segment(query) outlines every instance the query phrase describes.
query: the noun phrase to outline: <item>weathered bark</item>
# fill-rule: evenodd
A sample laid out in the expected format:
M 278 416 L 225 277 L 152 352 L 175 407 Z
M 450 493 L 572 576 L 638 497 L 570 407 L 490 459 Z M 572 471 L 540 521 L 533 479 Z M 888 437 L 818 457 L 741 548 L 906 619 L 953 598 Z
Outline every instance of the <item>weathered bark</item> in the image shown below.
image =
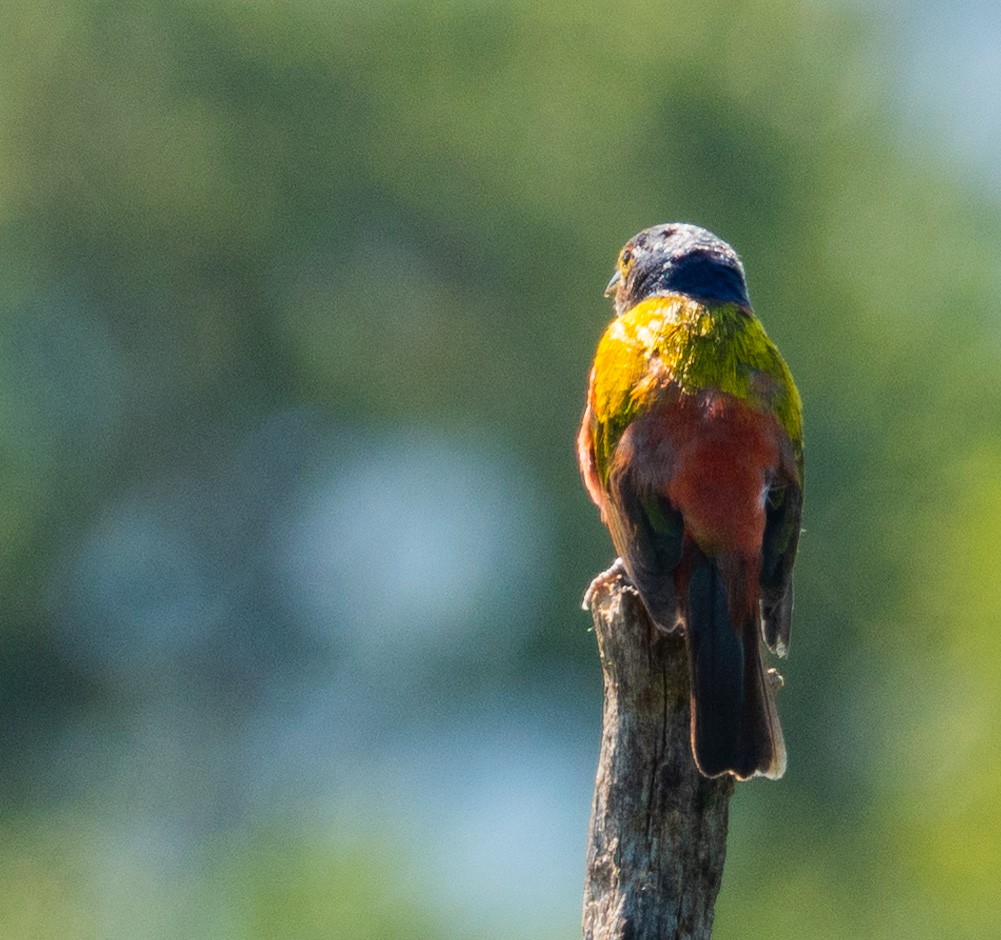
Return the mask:
M 584 940 L 659 940 L 709 937 L 725 858 L 729 799 L 733 788 L 732 778 L 705 779 L 695 767 L 690 744 L 689 676 L 684 637 L 658 632 L 628 581 L 610 571 L 596 579 L 589 596 L 604 676 L 603 729 L 590 830 L 583 912 Z

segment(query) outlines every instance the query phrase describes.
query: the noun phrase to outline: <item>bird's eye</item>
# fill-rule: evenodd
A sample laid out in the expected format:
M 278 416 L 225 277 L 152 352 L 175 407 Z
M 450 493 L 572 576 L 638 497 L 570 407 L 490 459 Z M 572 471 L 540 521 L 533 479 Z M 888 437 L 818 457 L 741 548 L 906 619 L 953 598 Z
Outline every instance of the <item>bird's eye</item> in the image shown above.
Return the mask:
M 633 262 L 634 258 L 633 251 L 627 247 L 622 250 L 619 259 L 619 270 L 624 277 L 628 272 Z

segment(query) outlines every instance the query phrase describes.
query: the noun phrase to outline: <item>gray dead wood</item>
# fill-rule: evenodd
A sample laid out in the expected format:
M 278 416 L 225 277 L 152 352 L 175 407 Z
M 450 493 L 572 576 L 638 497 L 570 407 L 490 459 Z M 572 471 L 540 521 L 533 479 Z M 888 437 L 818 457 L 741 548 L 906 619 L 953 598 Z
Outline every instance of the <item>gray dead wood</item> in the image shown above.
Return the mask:
M 603 729 L 590 829 L 583 911 L 584 940 L 660 940 L 709 937 L 725 858 L 729 800 L 733 787 L 732 778 L 706 779 L 696 770 L 690 747 L 689 677 L 685 641 L 681 635 L 665 635 L 654 627 L 639 599 L 622 576 L 598 576 L 589 601 L 604 675 Z

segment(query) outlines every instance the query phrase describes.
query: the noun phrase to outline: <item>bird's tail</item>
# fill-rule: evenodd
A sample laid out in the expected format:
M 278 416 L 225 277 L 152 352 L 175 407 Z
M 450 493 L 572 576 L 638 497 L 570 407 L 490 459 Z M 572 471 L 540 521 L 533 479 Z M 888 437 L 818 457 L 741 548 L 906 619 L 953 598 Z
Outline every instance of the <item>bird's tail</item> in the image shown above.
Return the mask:
M 775 780 L 785 772 L 786 754 L 782 732 L 774 702 L 773 691 L 762 666 L 757 605 L 739 628 L 734 626 L 725 583 L 715 561 L 703 559 L 695 566 L 685 597 L 686 627 L 691 679 L 692 745 L 697 765 L 704 775 L 714 777 L 729 772 L 741 780 L 760 774 Z

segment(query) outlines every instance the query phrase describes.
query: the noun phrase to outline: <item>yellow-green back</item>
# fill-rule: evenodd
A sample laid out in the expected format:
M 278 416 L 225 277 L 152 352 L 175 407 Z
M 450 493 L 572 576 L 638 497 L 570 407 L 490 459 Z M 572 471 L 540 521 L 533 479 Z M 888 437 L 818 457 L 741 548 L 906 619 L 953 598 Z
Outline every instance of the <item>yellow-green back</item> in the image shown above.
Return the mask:
M 592 403 L 595 421 L 595 453 L 601 478 L 606 478 L 607 466 L 621 433 L 634 418 L 656 404 L 660 396 L 670 391 L 693 395 L 705 389 L 715 389 L 733 395 L 761 412 L 772 414 L 790 437 L 798 461 L 801 455 L 802 429 L 801 400 L 788 367 L 758 320 L 733 303 L 709 305 L 676 295 L 650 297 L 614 320 L 601 338 L 595 358 Z

